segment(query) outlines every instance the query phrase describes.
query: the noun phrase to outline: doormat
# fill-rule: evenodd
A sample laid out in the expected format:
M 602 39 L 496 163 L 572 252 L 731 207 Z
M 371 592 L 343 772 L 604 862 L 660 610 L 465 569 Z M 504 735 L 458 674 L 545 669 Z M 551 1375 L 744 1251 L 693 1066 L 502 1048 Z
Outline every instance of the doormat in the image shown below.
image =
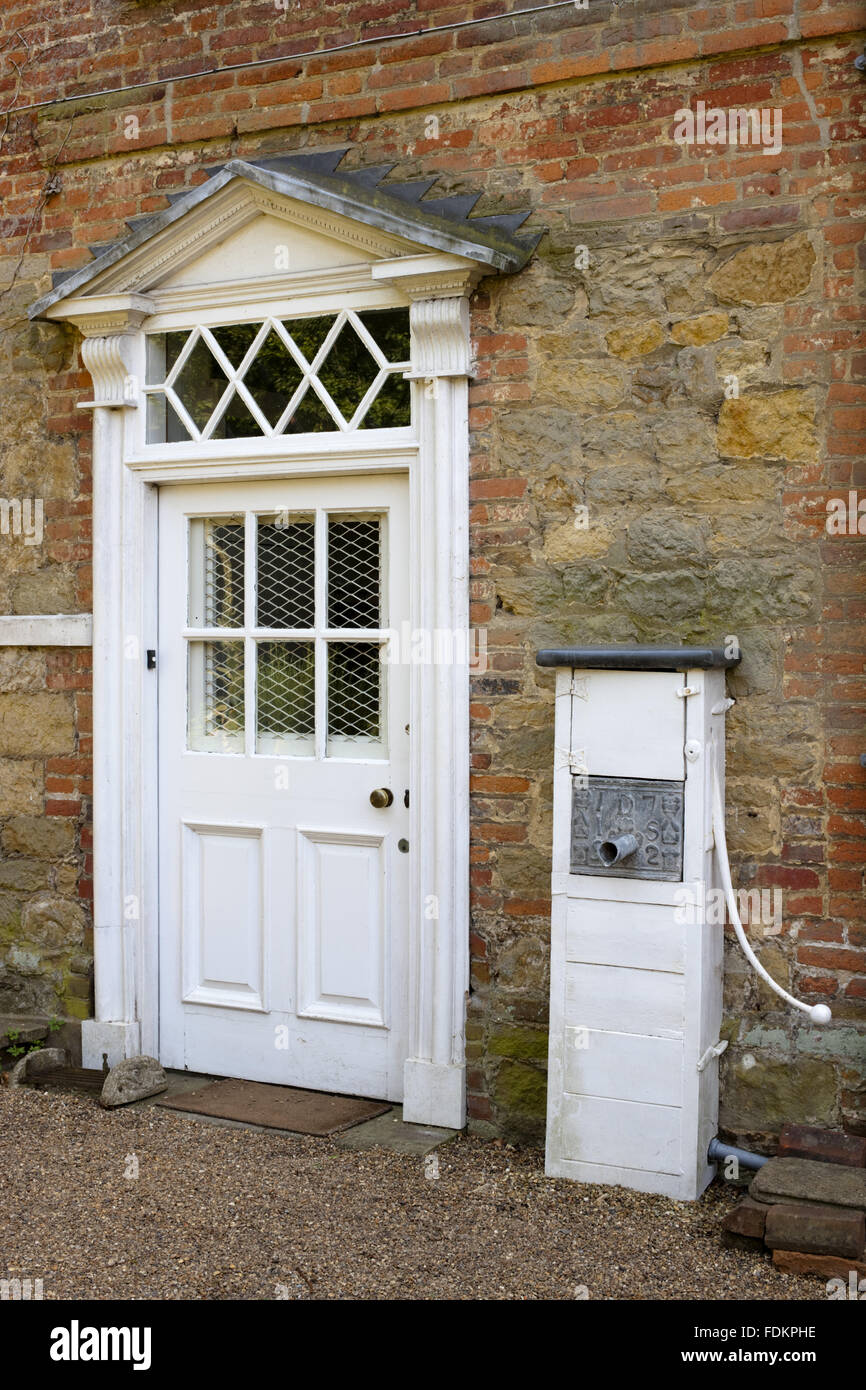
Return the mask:
M 343 1131 L 389 1111 L 391 1107 L 388 1103 L 232 1078 L 205 1084 L 201 1088 L 159 1100 L 157 1104 L 162 1107 L 309 1135 L 326 1136 Z

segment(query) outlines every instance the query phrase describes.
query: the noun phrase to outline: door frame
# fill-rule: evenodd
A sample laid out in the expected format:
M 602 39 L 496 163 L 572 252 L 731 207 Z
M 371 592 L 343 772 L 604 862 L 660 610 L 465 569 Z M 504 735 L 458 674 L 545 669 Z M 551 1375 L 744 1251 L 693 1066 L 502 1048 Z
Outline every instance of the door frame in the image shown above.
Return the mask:
M 93 418 L 93 753 L 95 1018 L 81 1025 L 85 1067 L 158 1050 L 158 915 L 157 682 L 145 659 L 157 643 L 157 487 L 177 482 L 271 479 L 316 473 L 409 471 L 410 626 L 429 635 L 428 648 L 442 651 L 433 634 L 449 632 L 468 660 L 410 665 L 410 903 L 408 924 L 408 1054 L 404 1069 L 404 1119 L 460 1129 L 465 1123 L 465 1012 L 469 978 L 469 479 L 468 378 L 470 373 L 469 294 L 482 268 L 462 257 L 439 254 L 372 263 L 370 290 L 360 290 L 350 307 L 410 304 L 413 428 L 348 435 L 257 440 L 211 441 L 195 446 L 145 445 L 139 382 L 144 380 L 145 331 L 177 323 L 170 306 L 139 293 L 72 297 L 54 308 L 50 317 L 70 320 L 85 334 L 80 354 L 94 381 Z M 232 307 L 248 319 L 256 303 L 240 294 Z

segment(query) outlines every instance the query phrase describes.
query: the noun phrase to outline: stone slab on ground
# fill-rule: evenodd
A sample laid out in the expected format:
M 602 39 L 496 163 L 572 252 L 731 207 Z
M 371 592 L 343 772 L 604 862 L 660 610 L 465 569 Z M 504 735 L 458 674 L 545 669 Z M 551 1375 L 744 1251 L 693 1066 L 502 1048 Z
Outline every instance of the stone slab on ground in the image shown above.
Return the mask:
M 407 1123 L 402 1120 L 402 1108 L 395 1106 L 390 1112 L 359 1125 L 335 1137 L 335 1142 L 341 1147 L 356 1151 L 384 1148 L 392 1152 L 422 1157 L 454 1138 L 459 1131 L 451 1129 Z
M 728 1248 L 764 1250 L 764 1231 L 768 1208 L 765 1204 L 758 1202 L 747 1196 L 725 1215 L 722 1222 L 722 1244 Z
M 828 1205 L 853 1209 L 866 1212 L 866 1169 L 856 1169 L 837 1164 L 797 1158 L 776 1157 L 771 1159 L 757 1171 L 750 1184 L 749 1193 L 756 1200 L 770 1204 L 784 1202 Z
M 855 1167 L 866 1167 L 866 1137 L 846 1134 L 840 1131 L 823 1129 L 813 1126 L 787 1123 L 782 1126 L 777 1157 L 798 1157 Z
M 764 1239 L 767 1247 L 817 1254 L 824 1254 L 846 1259 L 862 1260 L 866 1255 L 866 1218 L 863 1213 L 850 1208 L 824 1207 L 816 1205 L 779 1203 L 767 1208 Z
M 860 1292 L 861 1296 L 866 1294 L 866 1262 L 846 1259 L 835 1256 L 823 1255 L 798 1251 L 775 1249 L 772 1257 L 774 1266 L 784 1272 L 797 1275 L 812 1274 L 826 1279 L 839 1278 L 848 1281 L 853 1271 L 858 1282 L 864 1280 L 864 1287 Z

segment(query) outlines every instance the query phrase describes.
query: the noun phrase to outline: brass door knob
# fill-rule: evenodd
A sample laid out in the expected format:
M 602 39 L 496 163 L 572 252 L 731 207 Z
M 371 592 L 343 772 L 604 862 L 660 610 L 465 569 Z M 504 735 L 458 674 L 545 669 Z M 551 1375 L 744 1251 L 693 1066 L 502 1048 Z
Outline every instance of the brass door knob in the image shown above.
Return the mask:
M 383 809 L 388 807 L 392 804 L 394 799 L 392 791 L 387 788 L 379 788 L 372 791 L 369 799 L 372 806 L 378 809 Z

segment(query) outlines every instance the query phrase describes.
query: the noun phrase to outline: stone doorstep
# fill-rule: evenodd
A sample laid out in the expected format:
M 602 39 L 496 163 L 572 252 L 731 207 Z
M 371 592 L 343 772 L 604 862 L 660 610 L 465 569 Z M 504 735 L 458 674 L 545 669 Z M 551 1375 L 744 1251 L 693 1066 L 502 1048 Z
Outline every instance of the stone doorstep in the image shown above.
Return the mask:
M 771 1159 L 757 1171 L 750 1184 L 749 1195 L 758 1201 L 771 1205 L 780 1203 L 829 1206 L 866 1212 L 866 1170 L 837 1164 L 799 1158 L 776 1157 Z
M 849 1208 L 813 1205 L 780 1203 L 767 1208 L 764 1238 L 765 1244 L 772 1249 L 831 1256 L 858 1261 L 866 1260 L 866 1218 L 862 1212 Z
M 402 1120 L 402 1107 L 395 1103 L 390 1111 L 330 1137 L 339 1147 L 357 1151 L 383 1148 L 392 1152 L 424 1157 L 455 1137 L 459 1131 L 409 1123 Z M 174 1110 L 170 1113 L 195 1122 L 230 1128 L 246 1129 L 269 1134 L 284 1134 L 297 1138 L 294 1131 L 282 1130 L 184 1111 Z M 175 1096 L 197 1089 L 202 1083 L 220 1079 L 210 1075 L 174 1071 L 166 1069 L 168 1095 Z M 134 1110 L 157 1104 L 157 1096 L 131 1102 L 126 1108 Z
M 866 1262 L 862 1261 L 845 1259 L 835 1256 L 823 1255 L 804 1252 L 775 1249 L 772 1256 L 774 1266 L 784 1272 L 795 1274 L 811 1274 L 826 1279 L 839 1278 L 848 1283 L 851 1273 L 855 1274 L 857 1281 L 864 1280 L 864 1288 L 860 1295 L 860 1299 L 866 1297 Z
M 798 1157 L 854 1167 L 866 1167 L 866 1137 L 847 1134 L 837 1130 L 828 1130 L 813 1126 L 787 1123 L 781 1129 L 777 1157 Z

